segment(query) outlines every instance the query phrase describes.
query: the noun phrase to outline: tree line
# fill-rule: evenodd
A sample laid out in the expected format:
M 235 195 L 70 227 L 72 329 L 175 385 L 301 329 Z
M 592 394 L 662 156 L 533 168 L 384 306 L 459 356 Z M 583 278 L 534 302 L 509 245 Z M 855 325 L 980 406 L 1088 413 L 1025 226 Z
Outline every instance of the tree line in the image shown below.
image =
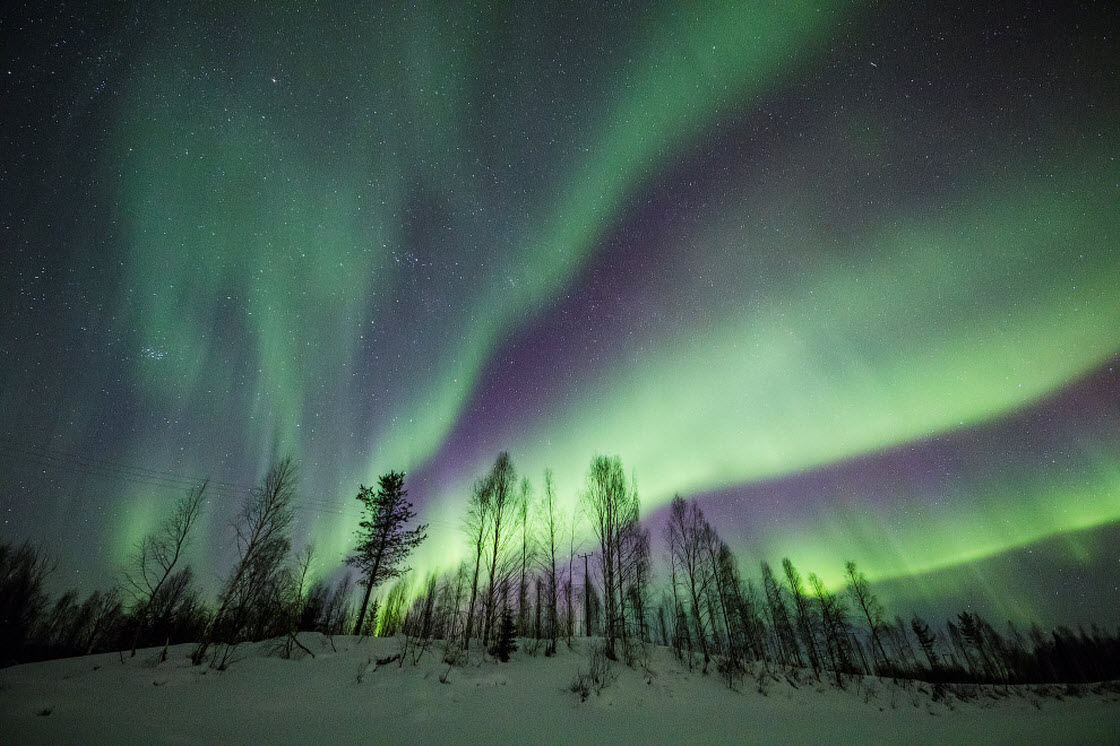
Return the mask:
M 232 523 L 237 558 L 212 605 L 206 603 L 184 555 L 205 505 L 208 486 L 204 483 L 178 499 L 158 527 L 137 543 L 114 589 L 95 592 L 79 604 L 77 591 L 68 591 L 52 603 L 43 587 L 55 564 L 47 553 L 30 543 L 14 546 L 0 542 L 0 666 L 40 659 L 114 650 L 133 657 L 139 647 L 163 647 L 160 657 L 165 660 L 170 644 L 193 642 L 192 662 L 225 668 L 242 642 L 274 639 L 285 655 L 302 646 L 296 633 L 312 629 L 335 634 L 373 630 L 359 613 L 354 624 L 353 581 L 348 574 L 339 584 L 312 580 L 313 546 L 294 553 L 292 532 L 299 474 L 292 459 L 282 459 L 269 469 L 260 485 L 246 496 Z M 407 571 L 406 557 L 425 537 L 426 526 L 405 527 L 415 517 L 403 486 L 403 474 L 392 472 L 380 478 L 378 490 L 361 486 L 357 496 L 364 510 L 356 531 L 357 544 L 346 563 L 359 569 L 367 603 L 372 588 Z
M 785 557 L 777 570 L 764 560 L 750 577 L 695 501 L 676 496 L 669 505 L 663 535 L 665 577 L 654 578 L 650 531 L 642 523 L 637 478 L 626 474 L 619 457 L 593 457 L 575 507 L 565 510 L 557 499 L 551 471 L 544 472 L 539 494 L 504 451 L 470 489 L 461 525 L 467 552 L 458 567 L 414 581 L 407 565 L 408 556 L 426 539 L 426 525 L 418 525 L 400 471 L 380 476 L 377 488 L 361 486 L 356 497 L 363 508 L 345 570 L 313 581 L 314 549 L 293 552 L 292 529 L 299 474 L 290 458 L 277 462 L 246 498 L 233 523 L 237 556 L 212 605 L 205 602 L 184 554 L 205 503 L 205 483 L 178 499 L 161 524 L 137 544 L 116 588 L 94 592 L 81 602 L 74 590 L 50 601 L 42 587 L 53 566 L 48 554 L 32 545 L 0 544 L 0 664 L 112 650 L 131 656 L 139 649 L 191 642 L 193 663 L 225 668 L 242 642 L 270 640 L 284 656 L 302 647 L 297 632 L 405 637 L 419 656 L 438 640 L 452 666 L 475 652 L 506 661 L 518 642 L 549 656 L 574 637 L 601 637 L 604 657 L 634 665 L 651 645 L 669 646 L 684 665 L 723 676 L 733 685 L 754 665 L 770 669 L 804 669 L 840 683 L 865 675 L 954 683 L 998 684 L 1101 681 L 1120 677 L 1119 631 L 1023 628 L 1008 621 L 1001 630 L 977 613 L 965 611 L 937 626 L 917 617 L 889 616 L 864 573 L 852 562 L 845 563 L 843 588 L 828 587 L 815 572 L 804 573 Z

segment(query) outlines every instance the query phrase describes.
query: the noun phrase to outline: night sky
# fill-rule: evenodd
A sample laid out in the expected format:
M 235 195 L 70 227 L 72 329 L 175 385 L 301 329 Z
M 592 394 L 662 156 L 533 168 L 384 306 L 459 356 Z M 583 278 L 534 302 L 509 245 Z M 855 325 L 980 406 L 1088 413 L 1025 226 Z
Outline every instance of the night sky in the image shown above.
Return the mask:
M 674 493 L 696 498 L 746 566 L 784 556 L 834 582 L 853 558 L 904 615 L 921 605 L 972 603 L 996 616 L 1114 623 L 1120 615 L 1120 21 L 1114 3 L 857 4 L 782 2 L 640 3 L 132 3 L 4 9 L 0 31 L 0 539 L 42 541 L 60 560 L 54 584 L 89 589 L 110 583 L 133 544 L 157 523 L 186 484 L 211 476 L 211 499 L 191 560 L 211 586 L 233 561 L 231 519 L 245 491 L 278 455 L 293 454 L 302 471 L 296 542 L 315 541 L 324 574 L 335 570 L 353 539 L 358 484 L 397 468 L 432 530 L 416 567 L 443 568 L 460 556 L 459 516 L 471 483 L 504 448 L 537 488 L 551 465 L 563 502 L 573 505 L 593 454 L 618 454 L 635 475 L 652 526 Z

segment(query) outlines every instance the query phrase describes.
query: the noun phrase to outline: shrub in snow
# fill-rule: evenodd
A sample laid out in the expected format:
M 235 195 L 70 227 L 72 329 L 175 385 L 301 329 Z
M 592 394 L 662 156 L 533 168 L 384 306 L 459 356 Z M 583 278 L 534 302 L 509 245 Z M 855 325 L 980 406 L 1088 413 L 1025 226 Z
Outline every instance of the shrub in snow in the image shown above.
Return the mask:
M 579 671 L 569 687 L 571 691 L 580 695 L 581 701 L 585 701 L 593 690 L 598 695 L 614 681 L 615 677 L 611 665 L 611 661 L 603 646 L 595 646 L 590 649 L 589 656 L 589 671 L 585 674 Z

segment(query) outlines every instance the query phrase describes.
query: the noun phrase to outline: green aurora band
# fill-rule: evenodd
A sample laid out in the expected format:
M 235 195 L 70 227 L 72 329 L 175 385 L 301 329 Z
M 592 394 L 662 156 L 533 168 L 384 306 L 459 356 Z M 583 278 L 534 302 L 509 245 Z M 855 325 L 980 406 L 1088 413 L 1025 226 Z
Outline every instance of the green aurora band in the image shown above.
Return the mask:
M 136 372 L 159 410 L 192 404 L 208 392 L 248 389 L 233 410 L 249 412 L 248 451 L 269 455 L 277 442 L 300 451 L 300 429 L 322 414 L 308 411 L 307 394 L 327 385 L 337 399 L 352 400 L 369 394 L 352 385 L 348 369 L 359 364 L 357 349 L 369 324 L 381 323 L 378 291 L 403 282 L 392 247 L 401 243 L 400 217 L 415 180 L 461 214 L 486 209 L 482 168 L 472 172 L 460 157 L 469 133 L 471 68 L 485 49 L 457 49 L 452 37 L 466 29 L 497 35 L 501 19 L 387 11 L 389 17 L 348 30 L 319 28 L 343 35 L 324 49 L 302 47 L 303 57 L 283 64 L 308 73 L 309 83 L 338 90 L 322 121 L 306 122 L 294 111 L 269 105 L 269 78 L 206 74 L 224 66 L 228 48 L 199 48 L 192 31 L 169 46 L 193 52 L 187 60 L 157 52 L 135 81 L 111 158 L 120 166 L 122 215 L 127 216 L 128 263 L 121 312 L 139 327 L 143 349 L 158 351 L 158 364 Z M 542 216 L 511 236 L 498 236 L 477 224 L 462 226 L 477 244 L 498 243 L 494 261 L 510 264 L 471 297 L 458 334 L 420 351 L 407 367 L 441 372 L 420 383 L 397 374 L 385 393 L 395 412 L 365 437 L 374 446 L 366 481 L 389 464 L 418 465 L 431 455 L 448 432 L 495 343 L 528 310 L 548 301 L 571 278 L 634 183 L 641 181 L 675 143 L 700 131 L 716 114 L 769 83 L 792 56 L 825 32 L 830 14 L 810 2 L 727 5 L 698 19 L 678 13 L 654 14 L 636 35 L 634 68 L 613 72 L 617 89 L 604 103 L 598 135 L 567 148 L 578 153 L 557 199 L 527 209 Z M 256 368 L 249 380 L 233 380 L 227 351 L 212 348 L 214 327 L 235 324 L 255 348 L 245 364 Z M 139 492 L 115 546 L 121 557 L 156 520 Z M 243 7 L 254 44 L 251 58 L 282 56 L 265 41 L 275 21 Z M 341 525 L 315 531 L 315 540 L 333 555 L 345 551 L 352 529 Z M 352 66 L 327 70 L 319 59 L 360 49 Z M 332 431 L 360 432 L 363 422 L 331 418 Z M 766 41 L 744 48 L 740 41 L 748 34 Z M 231 408 L 212 399 L 214 419 Z
M 932 220 L 893 225 L 861 238 L 862 267 L 816 265 L 751 305 L 749 314 L 731 313 L 702 333 L 693 328 L 674 339 L 661 335 L 636 346 L 645 351 L 591 380 L 575 382 L 565 410 L 546 413 L 510 442 L 543 445 L 513 451 L 532 473 L 555 467 L 562 495 L 576 496 L 590 453 L 612 452 L 612 444 L 631 443 L 627 464 L 639 477 L 644 505 L 655 509 L 676 494 L 692 494 L 802 471 L 988 421 L 1029 406 L 1105 364 L 1117 352 L 1114 330 L 1120 328 L 1119 262 L 1111 247 L 1120 230 L 1120 212 L 1111 210 L 1120 164 L 1099 151 L 1074 160 L 1045 185 L 1011 178 L 984 188 Z M 834 583 L 841 580 L 835 557 L 854 555 L 874 579 L 915 575 L 995 555 L 1058 534 L 1120 521 L 1120 477 L 1113 452 L 1098 457 L 1069 484 L 972 485 L 972 494 L 996 491 L 982 500 L 961 496 L 910 515 L 879 518 L 898 509 L 868 504 L 836 506 L 813 521 L 775 530 L 758 552 L 771 558 L 786 552 Z M 735 243 L 753 244 L 751 253 L 782 255 L 791 248 L 773 237 L 717 233 L 704 239 L 720 244 L 715 250 L 689 242 L 689 255 L 714 259 L 699 276 L 743 283 L 726 271 Z M 796 241 L 828 241 L 827 231 L 790 225 Z M 919 500 L 899 492 L 898 504 L 908 515 Z M 796 216 L 820 214 L 814 205 L 802 202 Z M 445 503 L 451 516 L 460 494 Z
M 742 120 L 781 113 L 784 97 L 829 66 L 872 12 L 839 2 L 727 2 L 697 12 L 672 5 L 627 17 L 591 6 L 570 26 L 561 7 L 534 6 L 538 20 L 504 3 L 395 6 L 380 11 L 246 3 L 180 8 L 156 38 L 123 38 L 135 47 L 99 161 L 100 181 L 112 198 L 118 271 L 107 313 L 132 350 L 127 373 L 145 417 L 120 460 L 207 475 L 217 460 L 263 470 L 277 454 L 291 453 L 304 468 L 307 501 L 300 523 L 329 573 L 352 544 L 357 486 L 390 469 L 440 473 L 417 498 L 434 529 L 413 566 L 422 573 L 457 561 L 462 498 L 502 447 L 534 482 L 551 466 L 564 504 L 574 507 L 588 462 L 595 453 L 618 453 L 637 477 L 647 512 L 663 507 L 674 496 L 713 493 L 803 473 L 991 423 L 1036 406 L 1108 364 L 1120 351 L 1118 128 L 1107 110 L 1066 130 L 1054 126 L 1045 155 L 974 135 L 992 157 L 920 198 L 872 209 L 853 227 L 837 228 L 826 160 L 892 172 L 889 136 L 906 139 L 888 115 L 856 102 L 757 154 L 766 167 L 724 180 L 731 185 L 658 237 L 657 273 L 637 270 L 620 289 L 640 320 L 611 354 L 557 376 L 548 395 L 489 431 L 470 408 L 508 341 L 555 312 L 612 244 L 644 238 L 621 234 L 630 214 Z M 784 554 L 835 584 L 843 558 L 854 558 L 871 579 L 919 578 L 1069 534 L 1068 552 L 1077 562 L 1080 531 L 1120 521 L 1120 435 L 1085 444 L 1064 471 L 981 453 L 960 483 L 933 502 L 903 479 L 891 504 L 854 493 L 827 507 L 810 507 L 735 549 L 776 561 Z M 117 562 L 161 519 L 163 507 L 146 488 L 126 487 L 106 542 Z M 464 461 L 441 472 L 437 462 L 460 427 L 482 437 Z M 90 402 L 107 382 L 93 379 L 72 392 L 74 421 L 95 420 Z M 216 492 L 231 503 L 206 513 L 208 536 L 222 537 L 237 491 L 230 485 Z M 219 573 L 229 547 L 202 561 Z

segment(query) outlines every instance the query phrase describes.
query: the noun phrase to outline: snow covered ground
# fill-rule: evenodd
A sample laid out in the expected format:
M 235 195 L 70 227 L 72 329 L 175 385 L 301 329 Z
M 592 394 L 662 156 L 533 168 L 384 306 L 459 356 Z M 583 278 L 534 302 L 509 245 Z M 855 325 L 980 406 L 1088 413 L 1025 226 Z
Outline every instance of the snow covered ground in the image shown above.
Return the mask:
M 553 659 L 519 650 L 508 664 L 476 659 L 448 671 L 438 646 L 417 664 L 375 664 L 401 650 L 401 640 L 334 637 L 334 647 L 320 634 L 304 634 L 300 639 L 315 655 L 288 660 L 268 654 L 268 643 L 243 645 L 226 671 L 190 666 L 188 645 L 173 647 L 168 662 L 157 663 L 159 650 L 142 650 L 131 660 L 109 654 L 37 663 L 0 670 L 0 743 L 384 743 L 903 743 L 1120 744 L 1120 698 L 1115 687 L 1074 697 L 1040 697 L 1027 688 L 984 694 L 970 701 L 934 702 L 928 692 L 871 679 L 843 691 L 809 678 L 795 686 L 784 677 L 767 681 L 764 695 L 751 677 L 733 692 L 719 675 L 687 671 L 665 648 L 652 648 L 646 670 L 615 664 L 613 684 L 583 701 L 570 687 L 577 674 L 588 672 L 590 642 L 578 640 L 571 651 L 564 644 Z

